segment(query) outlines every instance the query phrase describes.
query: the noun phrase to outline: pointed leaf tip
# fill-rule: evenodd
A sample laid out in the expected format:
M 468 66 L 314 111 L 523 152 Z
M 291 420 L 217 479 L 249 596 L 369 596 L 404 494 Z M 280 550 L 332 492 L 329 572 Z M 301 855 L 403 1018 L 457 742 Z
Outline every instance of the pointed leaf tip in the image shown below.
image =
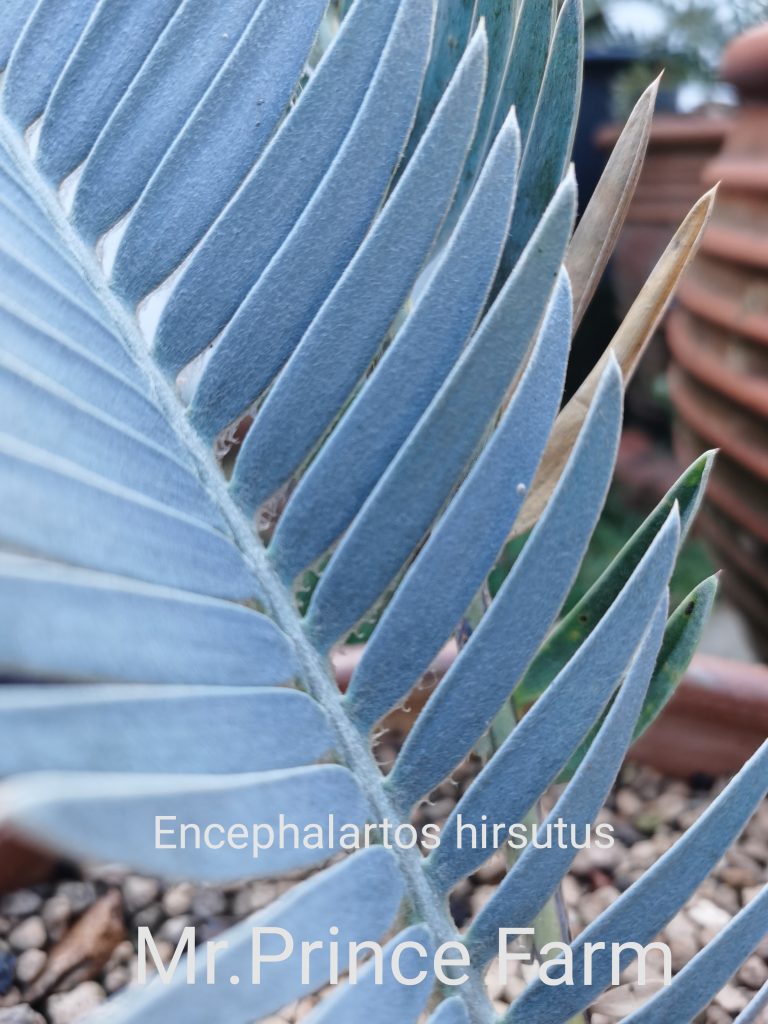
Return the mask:
M 488 51 L 488 36 L 485 24 L 485 19 L 481 18 L 477 26 L 472 35 L 466 50 L 467 56 L 473 55 L 474 50 L 480 50 L 487 61 Z

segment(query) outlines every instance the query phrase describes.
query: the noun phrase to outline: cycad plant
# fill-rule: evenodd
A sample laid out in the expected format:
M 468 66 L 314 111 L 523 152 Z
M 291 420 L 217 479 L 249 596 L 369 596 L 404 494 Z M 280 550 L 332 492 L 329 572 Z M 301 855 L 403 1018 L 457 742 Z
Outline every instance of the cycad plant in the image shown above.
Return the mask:
M 150 872 L 218 881 L 318 867 L 309 879 L 225 935 L 216 984 L 190 983 L 184 972 L 116 998 L 97 1016 L 120 1024 L 247 1024 L 344 974 L 348 942 L 420 943 L 428 952 L 460 938 L 447 909 L 450 890 L 491 854 L 457 842 L 458 824 L 523 822 L 553 779 L 570 777 L 553 813 L 581 826 L 594 821 L 629 743 L 672 694 L 714 592 L 708 580 L 668 619 L 667 580 L 707 475 L 709 455 L 690 469 L 570 616 L 553 629 L 607 494 L 621 419 L 622 388 L 699 238 L 712 197 L 693 209 L 595 373 L 559 412 L 569 342 L 615 241 L 643 157 L 654 90 L 644 95 L 574 236 L 576 186 L 568 165 L 580 88 L 582 17 L 579 0 L 506 0 L 371 0 L 327 6 L 323 0 L 8 0 L 0 11 L 2 86 L 0 177 L 0 520 L 1 804 L 4 821 L 71 854 L 123 861 Z M 761 750 L 690 831 L 572 945 L 575 985 L 532 983 L 502 1019 L 517 1024 L 568 1022 L 611 983 L 610 966 L 598 958 L 588 982 L 580 970 L 587 941 L 650 943 L 729 847 L 768 787 L 768 748 Z M 496 1019 L 482 980 L 501 931 L 540 919 L 574 852 L 527 848 L 463 937 L 470 961 L 463 983 L 402 984 L 371 963 L 311 1012 L 310 1021 L 475 1024 Z M 381 837 L 327 865 L 329 848 L 198 849 L 156 842 L 155 819 L 171 817 L 204 831 L 210 823 L 311 826 L 332 816 L 349 825 L 396 825 L 484 739 L 486 763 L 427 856 Z M 766 891 L 662 992 L 627 1020 L 683 1024 L 715 993 L 766 932 Z M 462 620 L 473 632 L 417 720 L 389 775 L 371 753 L 377 722 L 403 700 Z M 283 929 L 299 943 L 337 941 L 340 963 L 314 956 L 304 976 L 295 957 L 272 962 L 259 985 L 249 984 L 252 929 Z M 377 623 L 345 695 L 333 681 L 328 651 L 367 615 Z M 532 531 L 490 607 L 476 598 L 510 531 Z M 305 614 L 296 596 L 309 569 L 316 580 Z M 756 1021 L 765 994 L 738 1020 Z

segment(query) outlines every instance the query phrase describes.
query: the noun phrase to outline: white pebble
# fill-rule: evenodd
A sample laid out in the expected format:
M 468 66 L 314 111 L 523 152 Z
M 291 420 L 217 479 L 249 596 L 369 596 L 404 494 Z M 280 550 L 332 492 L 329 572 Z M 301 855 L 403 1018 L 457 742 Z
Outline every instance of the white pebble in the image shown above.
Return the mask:
M 97 982 L 89 981 L 81 984 L 69 992 L 53 995 L 48 1000 L 46 1007 L 51 1024 L 75 1024 L 80 1021 L 105 1001 L 105 994 L 103 989 Z
M 47 958 L 45 953 L 40 949 L 33 949 L 32 948 L 21 953 L 16 962 L 16 977 L 22 984 L 26 985 L 33 981 L 41 972 L 45 964 Z
M 39 949 L 45 946 L 47 935 L 43 920 L 38 916 L 32 916 L 23 921 L 12 930 L 8 937 L 10 944 L 15 951 L 20 952 L 30 949 Z

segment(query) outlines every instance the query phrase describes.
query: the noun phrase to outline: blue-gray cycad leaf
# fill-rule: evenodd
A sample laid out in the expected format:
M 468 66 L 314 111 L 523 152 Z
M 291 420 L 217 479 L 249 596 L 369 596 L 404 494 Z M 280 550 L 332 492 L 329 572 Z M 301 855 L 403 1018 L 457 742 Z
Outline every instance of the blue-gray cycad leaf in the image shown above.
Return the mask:
M 0 23 L 19 38 L 0 47 L 3 81 L 0 163 L 0 462 L 0 544 L 23 550 L 0 555 L 0 668 L 14 681 L 0 691 L 0 769 L 21 774 L 1 784 L 5 820 L 76 855 L 127 859 L 148 870 L 223 880 L 299 867 L 322 868 L 325 849 L 261 850 L 251 866 L 240 850 L 155 849 L 145 823 L 168 812 L 202 826 L 221 818 L 311 824 L 330 814 L 358 825 L 398 810 L 406 821 L 413 802 L 452 770 L 524 673 L 566 596 L 604 499 L 621 421 L 619 372 L 610 364 L 560 484 L 507 582 L 422 716 L 385 785 L 370 751 L 368 728 L 408 691 L 482 583 L 538 462 L 558 402 L 571 330 L 569 291 L 562 265 L 575 217 L 575 185 L 566 173 L 578 100 L 581 21 L 578 0 L 565 2 L 553 40 L 551 3 L 360 1 L 349 6 L 335 40 L 312 44 L 326 0 L 144 3 L 9 0 Z M 633 573 L 593 630 L 458 805 L 465 816 L 522 816 L 596 724 L 624 680 L 593 748 L 559 805 L 585 823 L 593 818 L 627 743 L 658 637 L 678 535 L 675 512 L 638 547 Z M 318 874 L 231 933 L 222 972 L 248 976 L 253 925 L 285 927 L 296 942 L 326 939 L 335 925 L 339 941 L 417 938 L 430 950 L 458 935 L 444 907 L 444 890 L 478 863 L 450 848 L 455 815 L 437 852 L 426 862 L 414 851 L 365 850 Z M 326 985 L 330 968 L 316 961 L 308 982 L 290 957 L 259 985 L 188 986 L 184 974 L 117 999 L 96 1017 L 122 1024 L 246 1024 Z M 652 889 L 672 912 L 711 865 L 705 852 L 733 838 L 757 797 L 764 765 L 758 759 L 699 830 L 610 910 L 596 927 L 607 935 L 658 927 L 654 909 L 638 920 Z M 365 977 L 316 1011 L 314 1020 L 416 1020 L 432 985 L 381 989 Z M 348 626 L 391 596 L 345 704 L 322 656 Z M 494 1015 L 476 963 L 465 987 L 435 1010 L 431 1024 L 485 1024 Z M 206 441 L 247 413 L 255 417 L 228 486 Z M 337 543 L 302 622 L 291 591 L 295 575 Z M 261 504 L 296 478 L 268 551 L 252 528 Z M 530 856 L 520 867 L 532 875 L 527 913 L 533 914 L 567 866 L 564 859 L 537 870 Z M 509 888 L 491 902 L 473 938 L 479 962 L 491 951 L 481 933 L 508 913 Z M 567 1009 L 533 986 L 521 1003 L 527 1024 Z M 517 197 L 520 137 L 508 104 L 519 101 L 525 151 Z M 182 369 L 193 398 L 185 407 L 172 379 Z M 753 915 L 745 915 L 737 934 L 751 936 Z M 63 681 L 55 691 L 22 680 Z M 412 927 L 396 933 L 399 910 Z M 690 998 L 683 978 L 674 998 Z
M 148 58 L 114 109 L 90 153 L 77 189 L 72 218 L 82 235 L 92 243 L 126 213 L 137 199 L 179 131 L 184 125 L 219 69 L 238 41 L 254 10 L 253 0 L 230 0 L 213 8 L 207 0 L 185 0 L 168 24 Z M 120 164 L 130 172 L 116 176 L 113 169 Z
M 7 256 L 20 258 L 40 271 L 46 276 L 57 278 L 60 285 L 66 288 L 67 292 L 84 304 L 90 304 L 95 311 L 99 307 L 93 303 L 93 296 L 77 267 L 53 234 L 41 211 L 24 194 L 19 185 L 18 190 L 12 186 L 4 191 L 4 196 L 0 203 L 0 233 Z
M 69 174 L 87 157 L 116 104 L 133 79 L 179 5 L 179 0 L 132 0 L 131 4 L 100 4 L 94 13 L 59 79 L 47 105 L 35 157 L 43 173 L 57 183 Z
M 98 0 L 41 0 L 34 7 L 20 34 L 16 38 L 5 72 L 2 85 L 2 104 L 5 115 L 22 132 L 43 112 L 52 91 L 91 14 L 98 4 Z M 12 6 L 22 6 L 17 0 L 12 0 Z
M 350 770 L 338 765 L 313 765 L 291 769 L 221 775 L 154 774 L 98 772 L 32 773 L 18 776 L 5 795 L 0 813 L 0 820 L 8 821 L 39 840 L 51 842 L 74 857 L 81 854 L 85 834 L 90 855 L 106 862 L 124 861 L 147 873 L 173 878 L 192 878 L 215 882 L 231 882 L 242 878 L 245 871 L 250 877 L 271 877 L 288 871 L 319 865 L 342 849 L 335 833 L 315 846 L 268 843 L 256 854 L 240 835 L 237 842 L 218 845 L 224 826 L 248 821 L 253 808 L 258 808 L 259 824 L 276 836 L 286 808 L 291 808 L 291 821 L 300 831 L 318 824 L 318 807 L 333 819 L 361 828 L 372 812 Z M 215 840 L 195 845 L 191 839 L 183 843 L 178 833 L 166 839 L 158 831 L 169 816 L 185 826 L 197 826 L 202 836 L 213 824 Z
M 426 71 L 424 86 L 413 129 L 406 153 L 408 157 L 416 147 L 428 125 L 447 86 L 451 80 L 461 57 L 472 35 L 473 0 L 444 0 L 437 5 L 435 30 L 429 63 Z
M 479 866 L 488 856 L 487 849 L 463 847 L 455 839 L 460 815 L 462 821 L 479 825 L 480 821 L 509 823 L 522 821 L 538 797 L 555 778 L 590 727 L 597 720 L 619 684 L 634 651 L 644 635 L 666 590 L 675 558 L 679 536 L 679 519 L 675 510 L 608 613 L 537 704 L 516 727 L 459 802 L 443 828 L 441 845 L 427 858 L 426 869 L 437 886 L 446 890 Z M 546 738 L 557 734 L 557 744 L 548 743 Z M 568 707 L 569 715 L 564 721 L 561 708 Z
M 566 469 L 548 508 L 487 613 L 417 720 L 385 785 L 403 807 L 427 793 L 450 773 L 458 757 L 468 752 L 486 730 L 506 697 L 513 691 L 565 599 L 603 505 L 613 465 L 621 422 L 622 396 L 619 371 L 612 363 L 601 385 Z M 482 678 L 482 688 L 472 684 Z
M 0 616 L 5 626 L 0 661 L 1 671 L 30 678 L 147 683 L 157 685 L 266 685 L 283 683 L 296 673 L 295 657 L 285 638 L 265 615 L 231 602 L 119 576 L 4 553 L 0 555 Z M 40 638 L 40 621 L 47 623 L 44 643 Z
M 580 0 L 566 0 L 561 9 L 522 161 L 519 197 L 501 272 L 508 272 L 516 263 L 567 169 L 572 151 L 581 95 L 581 80 L 583 61 L 583 18 Z
M 761 1014 L 768 1005 L 768 983 L 767 981 L 736 1020 L 733 1024 L 759 1024 Z
M 414 114 L 423 78 L 423 62 L 432 30 L 432 7 L 417 0 L 405 0 L 396 18 L 393 29 L 360 110 L 333 163 L 303 213 L 220 336 L 205 367 L 191 403 L 190 418 L 200 433 L 211 439 L 258 398 L 284 364 L 360 244 L 378 208 L 402 152 Z M 245 358 L 252 345 L 253 324 L 259 324 L 257 361 Z
M 677 912 L 736 838 L 768 790 L 768 742 L 766 742 L 702 816 L 654 866 L 627 890 L 572 943 L 575 977 L 583 978 L 584 949 L 587 942 L 602 941 L 608 944 L 630 942 L 642 945 L 651 941 Z M 611 964 L 605 961 L 595 965 L 592 984 L 576 984 L 566 991 L 564 986 L 552 988 L 537 980 L 523 993 L 505 1020 L 505 1024 L 563 1024 L 600 994 L 610 984 Z M 713 994 L 721 987 L 716 983 L 709 993 Z
M 495 114 L 494 130 L 498 130 L 504 110 L 513 104 L 516 109 L 523 140 L 527 141 L 534 112 L 545 70 L 554 28 L 556 11 L 553 0 L 521 0 L 517 23 L 508 60 L 507 72 L 501 89 Z
M 472 21 L 473 31 L 482 22 L 488 37 L 489 71 L 484 101 L 480 113 L 476 137 L 468 156 L 462 182 L 456 200 L 456 212 L 460 211 L 476 180 L 494 136 L 492 129 L 508 67 L 515 27 L 515 6 L 507 0 L 475 0 Z M 514 103 L 508 103 L 505 107 L 503 121 Z
M 481 312 L 492 282 L 513 201 L 517 151 L 515 125 L 510 121 L 489 161 L 485 174 L 453 238 L 430 269 L 432 273 L 398 334 L 299 483 L 273 537 L 269 551 L 280 573 L 287 581 L 320 555 L 349 525 L 413 429 L 450 372 Z M 418 167 L 420 148 L 391 201 L 395 201 L 413 169 Z M 360 437 L 366 438 L 366 460 L 358 456 Z M 488 222 L 495 203 L 497 220 L 491 228 Z M 515 349 L 520 350 L 529 339 L 519 337 Z M 426 147 L 431 131 L 421 140 Z M 334 488 L 335 481 L 343 481 L 343 487 Z M 483 256 L 477 251 L 485 244 Z
M 50 378 L 10 354 L 0 353 L 0 433 L 11 433 L 61 458 L 77 462 L 84 468 L 127 488 L 143 491 L 146 496 L 210 524 L 218 529 L 225 528 L 220 512 L 203 491 L 189 463 L 108 413 L 83 401 Z
M 446 226 L 452 228 L 474 186 L 488 151 L 509 113 L 514 108 L 524 144 L 527 139 L 534 107 L 540 91 L 551 42 L 555 11 L 553 0 L 533 0 L 517 5 L 514 0 L 440 0 L 434 43 L 421 101 L 407 155 L 408 160 L 441 96 L 472 31 L 481 23 L 485 26 L 489 39 L 489 78 L 476 137 L 469 152 L 454 206 Z
M 104 350 L 99 336 L 92 332 L 80 335 L 73 331 L 66 334 L 34 313 L 23 308 L 3 295 L 0 299 L 0 350 L 31 365 L 84 402 L 117 419 L 127 428 L 133 429 L 147 440 L 159 444 L 178 458 L 187 458 L 174 431 L 144 388 L 138 371 L 123 348 L 116 345 L 113 337 L 107 336 L 107 346 Z
M 250 511 L 259 505 L 292 476 L 319 440 L 368 366 L 412 287 L 450 202 L 474 129 L 485 76 L 485 38 L 478 33 L 463 58 L 461 64 L 404 175 L 337 284 L 272 387 L 239 453 L 232 485 L 237 502 Z M 432 312 L 431 330 L 423 329 L 424 336 L 407 338 L 420 317 L 412 314 L 394 344 L 421 348 L 425 362 L 429 361 L 429 341 L 462 334 L 462 323 L 483 300 L 475 297 L 482 290 L 489 260 L 495 268 L 508 221 L 502 211 L 513 202 L 517 155 L 514 138 L 501 138 L 499 160 L 488 160 L 488 187 L 479 189 L 465 230 L 457 230 L 432 277 L 428 295 L 423 297 L 419 308 Z M 320 392 L 316 386 L 316 367 L 324 364 L 337 366 L 337 373 Z M 361 402 L 370 409 L 370 395 Z M 438 284 L 444 284 L 445 292 L 437 293 Z
M 151 178 L 131 216 L 116 257 L 112 275 L 112 286 L 123 299 L 134 303 L 163 280 L 200 239 L 260 153 L 288 103 L 310 47 L 325 5 L 324 0 L 307 0 L 287 7 L 282 0 L 262 0 L 248 27 Z M 243 130 L 243 117 L 249 117 L 248 130 Z
M 356 6 L 295 104 L 229 204 L 222 211 L 201 244 L 191 256 L 163 310 L 153 341 L 155 358 L 166 370 L 178 372 L 188 361 L 202 351 L 229 322 L 254 283 L 291 232 L 331 166 L 360 107 L 390 31 L 400 0 L 384 0 L 374 5 Z M 259 225 L 259 231 L 242 231 L 242 224 L 251 222 Z M 84 173 L 84 185 L 88 184 L 88 164 Z
M 364 727 L 369 726 L 406 695 L 414 679 L 421 677 L 482 584 L 502 546 L 535 473 L 560 402 L 571 335 L 571 301 L 567 278 L 563 271 L 529 362 L 499 425 L 448 508 L 439 521 L 387 607 L 353 676 L 345 702 L 353 717 Z M 486 526 L 478 538 L 476 523 L 484 519 Z M 455 572 L 457 563 L 462 565 L 461 575 Z
M 664 1024 L 668 1021 L 691 1021 L 709 1002 L 708 993 L 711 989 L 723 987 L 757 946 L 766 933 L 766 920 L 768 916 L 768 885 L 696 956 L 682 969 L 670 986 L 659 993 L 640 1009 L 626 1018 L 625 1024 Z
M 4 149 L 0 149 L 0 181 L 2 185 L 0 195 L 4 209 L 15 216 L 16 220 L 42 237 L 61 254 L 67 257 L 66 248 L 54 230 L 45 212 L 28 192 L 11 157 Z M 82 287 L 83 282 L 79 280 L 78 287 Z
M 15 42 L 23 29 L 25 23 L 35 5 L 36 0 L 8 0 L 0 16 L 0 25 L 2 29 L 0 36 L 0 70 L 4 70 Z
M 93 354 L 118 369 L 129 372 L 130 360 L 119 338 L 105 316 L 92 292 L 76 294 L 67 289 L 70 266 L 63 258 L 58 258 L 58 265 L 36 266 L 29 263 L 25 256 L 6 245 L 0 247 L 0 272 L 4 282 L 5 304 L 17 305 L 50 325 L 52 329 L 87 346 Z
M 331 559 L 309 610 L 308 625 L 320 647 L 328 647 L 363 615 L 392 579 L 428 529 L 482 438 L 510 385 L 515 370 L 535 333 L 554 285 L 574 214 L 574 183 L 568 179 L 555 196 L 531 246 L 531 256 L 510 279 L 446 381 L 374 489 Z M 409 519 L 392 518 L 394 511 L 409 501 Z M 514 343 L 508 342 L 513 310 L 516 317 Z M 417 493 L 412 489 L 414 480 L 422 481 Z
M 475 141 L 468 156 L 463 177 L 447 227 L 451 227 L 473 188 L 490 146 L 511 109 L 515 110 L 524 146 L 527 139 L 530 123 L 529 102 L 534 104 L 540 90 L 546 58 L 549 50 L 553 17 L 550 1 L 537 0 L 516 12 L 515 3 L 508 0 L 474 0 L 473 26 L 482 19 L 489 37 L 489 78 Z
M 558 819 L 572 825 L 588 825 L 593 823 L 613 784 L 632 736 L 662 639 L 668 604 L 665 594 L 638 649 L 617 697 L 596 739 L 575 776 L 543 824 L 543 829 Z M 492 899 L 485 905 L 472 923 L 467 939 L 468 945 L 477 959 L 486 964 L 495 954 L 498 946 L 498 932 L 504 921 L 514 921 L 522 928 L 534 920 L 565 874 L 577 851 L 575 846 L 541 851 L 529 845 L 510 870 Z
M 132 686 L 67 685 L 58 687 L 5 684 L 0 722 L 0 774 L 45 771 L 76 771 L 85 763 L 94 771 L 188 774 L 194 772 L 224 774 L 287 769 L 311 763 L 329 753 L 333 746 L 333 732 L 319 705 L 304 694 L 286 687 Z M 293 744 L 286 744 L 283 737 L 291 731 L 300 739 Z
M 162 504 L 134 490 L 118 485 L 74 463 L 8 435 L 0 435 L 0 473 L 4 478 L 3 500 L 0 504 L 0 533 L 4 542 L 49 558 L 85 567 L 221 597 L 244 600 L 260 597 L 260 589 L 230 538 L 203 521 Z M 90 523 L 87 530 L 79 529 L 84 517 Z

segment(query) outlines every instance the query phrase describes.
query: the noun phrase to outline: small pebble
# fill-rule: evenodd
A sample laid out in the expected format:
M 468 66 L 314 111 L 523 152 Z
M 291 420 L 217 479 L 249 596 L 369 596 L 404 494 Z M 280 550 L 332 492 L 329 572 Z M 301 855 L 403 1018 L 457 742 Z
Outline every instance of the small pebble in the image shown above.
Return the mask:
M 717 1005 L 713 1005 L 708 1008 L 703 1020 L 707 1024 L 732 1024 L 734 1018 L 732 1015 Z
M 624 787 L 617 790 L 614 798 L 617 810 L 624 818 L 631 819 L 642 812 L 644 805 L 642 800 L 636 792 L 630 788 Z
M 729 984 L 718 994 L 715 1001 L 723 1009 L 732 1014 L 738 1014 L 745 1008 L 748 1002 L 748 997 L 746 993 L 733 985 Z
M 249 885 L 235 894 L 233 901 L 233 911 L 236 916 L 243 917 L 256 912 L 267 906 L 274 900 L 276 893 L 274 885 L 268 882 L 257 882 Z
M 698 928 L 685 911 L 677 914 L 667 926 L 664 932 L 663 940 L 669 945 L 672 956 L 673 971 L 680 971 L 701 949 L 702 944 L 698 936 Z
M 15 917 L 27 917 L 37 913 L 42 905 L 43 899 L 37 892 L 29 889 L 22 889 L 4 895 L 0 901 L 0 915 Z
M 81 915 L 96 899 L 97 894 L 94 883 L 74 880 L 63 883 L 58 887 L 58 894 L 68 901 L 72 915 Z
M 194 891 L 193 885 L 187 883 L 182 883 L 168 889 L 163 896 L 162 903 L 163 909 L 166 915 L 170 918 L 177 917 L 186 914 L 191 910 Z
M 226 909 L 226 898 L 224 894 L 216 889 L 206 889 L 199 889 L 194 896 L 192 905 L 195 916 L 199 918 L 211 917 L 224 913 Z
M 614 842 L 611 846 L 603 847 L 592 846 L 580 850 L 574 860 L 572 867 L 574 874 L 588 876 L 594 871 L 612 872 L 618 867 L 626 852 L 619 843 Z
M 127 878 L 123 884 L 123 895 L 127 912 L 134 913 L 142 910 L 157 900 L 160 894 L 160 886 L 156 879 L 133 875 Z
M 161 922 L 164 915 L 161 903 L 152 903 L 134 915 L 133 919 L 134 929 L 141 927 L 147 927 L 153 931 L 157 929 Z
M 45 1019 L 28 1004 L 20 1004 L 13 1007 L 0 1009 L 0 1024 L 46 1024 Z
M 117 945 L 111 954 L 104 968 L 108 971 L 114 967 L 130 963 L 135 954 L 133 943 L 129 939 L 125 939 Z
M 189 915 L 182 915 L 180 916 L 166 920 L 159 929 L 157 937 L 165 941 L 172 943 L 176 945 L 179 941 L 185 928 L 191 926 L 195 919 Z
M 72 912 L 71 904 L 65 896 L 55 895 L 45 901 L 42 910 L 42 919 L 55 942 L 65 928 L 70 919 Z
M 46 1006 L 50 1024 L 75 1024 L 80 1021 L 105 1001 L 106 996 L 103 987 L 92 980 L 81 984 L 69 992 L 52 995 L 48 1000 Z
M 0 995 L 0 1008 L 14 1007 L 22 1002 L 21 993 L 18 987 L 14 986 L 8 990 L 5 994 Z
M 19 923 L 9 934 L 9 941 L 12 948 L 18 952 L 35 948 L 39 949 L 45 947 L 47 936 L 45 926 L 41 917 L 37 916 L 32 916 Z
M 740 847 L 743 854 L 751 860 L 760 865 L 765 865 L 768 861 L 768 847 L 764 838 L 755 839 L 749 838 Z
M 104 988 L 107 994 L 111 995 L 128 985 L 130 981 L 131 977 L 130 971 L 125 967 L 116 967 L 107 972 L 104 978 Z
M 25 951 L 19 955 L 16 965 L 16 978 L 22 985 L 26 985 L 33 981 L 41 972 L 46 962 L 47 957 L 45 952 L 40 949 L 32 948 Z
M 688 912 L 690 917 L 700 928 L 705 937 L 705 941 L 710 941 L 730 923 L 732 915 L 708 899 L 698 899 L 690 907 Z
M 83 870 L 85 877 L 93 882 L 98 882 L 103 883 L 108 887 L 121 887 L 128 875 L 132 873 L 125 865 L 117 863 L 107 863 L 103 864 L 94 864 L 86 865 Z
M 742 966 L 738 975 L 738 981 L 745 985 L 752 990 L 759 990 L 768 980 L 768 965 L 764 960 L 753 954 Z

